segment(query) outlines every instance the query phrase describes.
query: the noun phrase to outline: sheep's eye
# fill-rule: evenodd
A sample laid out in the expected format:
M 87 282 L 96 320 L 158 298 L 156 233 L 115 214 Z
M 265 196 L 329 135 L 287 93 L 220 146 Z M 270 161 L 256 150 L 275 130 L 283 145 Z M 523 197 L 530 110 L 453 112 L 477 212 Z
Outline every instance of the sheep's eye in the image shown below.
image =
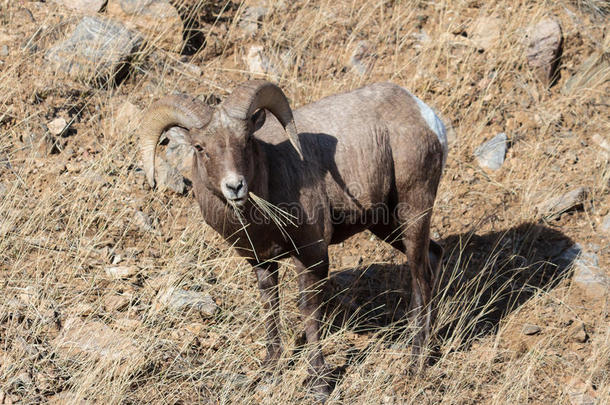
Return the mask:
M 204 148 L 199 144 L 195 144 L 194 147 L 198 152 L 203 152 L 204 150 Z

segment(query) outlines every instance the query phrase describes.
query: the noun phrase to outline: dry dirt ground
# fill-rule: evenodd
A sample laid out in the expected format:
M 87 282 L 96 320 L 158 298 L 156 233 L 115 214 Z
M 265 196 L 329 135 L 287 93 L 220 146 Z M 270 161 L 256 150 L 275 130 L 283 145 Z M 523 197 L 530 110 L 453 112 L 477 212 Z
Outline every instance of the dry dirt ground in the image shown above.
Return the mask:
M 313 403 L 304 384 L 307 368 L 296 301 L 297 289 L 290 263 L 282 267 L 282 337 L 286 350 L 275 378 L 260 382 L 258 372 L 264 353 L 263 315 L 251 269 L 203 223 L 188 186 L 184 194 L 149 189 L 142 174 L 135 133 L 142 110 L 164 95 L 181 91 L 213 103 L 225 97 L 236 84 L 251 77 L 265 77 L 280 84 L 294 107 L 375 81 L 391 81 L 406 87 L 436 109 L 451 129 L 450 150 L 433 217 L 433 235 L 447 250 L 438 302 L 437 343 L 430 366 L 418 373 L 409 373 L 411 330 L 392 315 L 401 311 L 394 281 L 406 259 L 366 232 L 332 248 L 324 351 L 336 381 L 328 403 L 388 404 L 399 403 L 507 403 L 610 404 L 610 312 L 607 286 L 610 258 L 609 189 L 610 43 L 606 1 L 446 1 L 369 1 L 361 0 L 258 2 L 268 10 L 258 21 L 240 24 L 251 2 L 174 1 L 186 30 L 187 46 L 176 48 L 176 31 L 146 35 L 147 42 L 131 60 L 128 76 L 113 85 L 75 78 L 57 69 L 44 57 L 50 47 L 70 34 L 83 15 L 56 2 L 1 0 L 0 5 L 0 403 Z M 527 28 L 550 16 L 562 25 L 563 47 L 556 80 L 550 88 L 527 63 Z M 476 147 L 503 131 L 510 141 L 504 164 L 497 171 L 483 170 L 473 155 Z M 562 214 L 545 213 L 538 204 L 582 186 L 587 196 Z M 201 302 L 181 307 L 171 300 L 179 292 Z M 120 20 L 112 0 L 97 14 Z M 576 270 L 596 273 L 591 283 L 575 281 Z M 592 78 L 583 66 L 591 56 L 599 63 Z M 246 61 L 253 51 L 262 71 Z M 57 118 L 70 126 L 53 130 Z M 350 59 L 358 47 L 360 64 Z

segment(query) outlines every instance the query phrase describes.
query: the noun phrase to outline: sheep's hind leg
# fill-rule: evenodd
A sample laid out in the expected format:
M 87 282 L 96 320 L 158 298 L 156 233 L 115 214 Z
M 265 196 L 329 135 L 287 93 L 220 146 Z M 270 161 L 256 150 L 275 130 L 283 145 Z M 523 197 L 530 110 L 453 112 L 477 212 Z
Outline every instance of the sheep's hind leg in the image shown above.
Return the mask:
M 267 371 L 271 372 L 276 365 L 281 355 L 281 341 L 278 328 L 279 318 L 279 304 L 278 281 L 278 266 L 277 262 L 269 262 L 256 265 L 254 267 L 258 283 L 258 286 L 263 306 L 266 311 L 265 325 L 267 336 L 266 356 L 263 362 L 263 368 Z
M 370 231 L 380 239 L 389 244 L 396 249 L 406 255 L 406 245 L 403 240 L 404 236 L 398 221 L 393 219 L 389 224 L 377 224 L 371 227 Z M 438 243 L 429 238 L 428 257 L 428 267 L 430 275 L 432 294 L 435 294 L 439 276 L 441 262 L 444 250 Z M 402 290 L 407 288 L 407 281 L 404 277 L 400 277 Z M 414 300 L 410 299 L 410 310 L 413 310 Z M 407 292 L 403 290 L 403 296 L 406 303 L 407 301 Z M 430 318 L 431 323 L 435 319 L 434 312 L 432 312 Z M 401 317 L 406 313 L 402 311 L 396 313 Z M 418 351 L 420 347 L 416 346 L 414 350 Z M 413 260 L 409 256 L 409 261 Z M 412 295 L 416 292 L 412 290 Z M 411 313 L 412 317 L 415 314 Z
M 410 200 L 405 199 L 407 210 L 399 211 L 400 219 L 402 226 L 402 240 L 407 257 L 411 276 L 411 297 L 409 307 L 409 313 L 413 324 L 416 329 L 412 352 L 416 368 L 420 367 L 425 359 L 423 350 L 429 342 L 431 332 L 434 313 L 431 302 L 440 265 L 440 256 L 443 250 L 435 241 L 430 244 L 429 233 L 430 221 L 433 202 L 417 201 L 424 194 L 416 191 L 411 191 L 410 196 L 416 197 Z

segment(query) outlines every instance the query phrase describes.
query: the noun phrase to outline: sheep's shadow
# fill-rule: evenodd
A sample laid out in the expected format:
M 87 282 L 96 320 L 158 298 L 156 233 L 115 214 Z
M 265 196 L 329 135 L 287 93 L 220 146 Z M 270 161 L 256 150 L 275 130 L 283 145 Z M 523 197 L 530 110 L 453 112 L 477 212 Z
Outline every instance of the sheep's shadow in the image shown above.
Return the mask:
M 443 339 L 459 333 L 464 342 L 472 341 L 467 338 L 496 332 L 501 320 L 540 290 L 550 290 L 565 278 L 579 252 L 572 241 L 559 231 L 539 224 L 526 223 L 507 230 L 479 235 L 472 233 L 452 235 L 438 241 L 445 249 L 441 278 L 437 295 L 438 315 L 435 335 Z M 400 292 L 399 274 L 403 271 L 405 285 L 410 285 L 410 277 L 407 265 L 374 264 L 369 266 L 338 271 L 330 274 L 325 311 L 329 333 L 344 328 L 360 333 L 368 333 L 374 329 L 395 325 L 398 332 L 406 324 L 405 315 L 407 306 Z

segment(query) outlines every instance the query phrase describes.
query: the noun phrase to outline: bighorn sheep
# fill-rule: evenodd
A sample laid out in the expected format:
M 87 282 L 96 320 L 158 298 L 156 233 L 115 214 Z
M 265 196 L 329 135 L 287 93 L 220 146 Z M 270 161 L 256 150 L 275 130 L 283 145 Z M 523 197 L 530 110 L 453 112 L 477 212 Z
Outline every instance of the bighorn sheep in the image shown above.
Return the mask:
M 304 318 L 307 343 L 314 343 L 310 362 L 317 390 L 326 393 L 329 389 L 324 376 L 324 360 L 319 344 L 322 299 L 321 286 L 328 273 L 328 247 L 366 229 L 407 255 L 412 279 L 410 313 L 419 329 L 413 347 L 416 354 L 429 337 L 433 312 L 430 303 L 442 256 L 442 248 L 429 239 L 430 218 L 447 153 L 445 127 L 430 107 L 401 87 L 388 83 L 376 83 L 347 93 L 331 96 L 292 111 L 284 94 L 276 85 L 260 80 L 251 80 L 240 85 L 214 110 L 202 102 L 185 96 L 169 96 L 151 105 L 141 127 L 141 148 L 146 177 L 152 187 L 155 183 L 155 152 L 161 133 L 173 126 L 185 127 L 195 152 L 192 173 L 193 188 L 205 221 L 228 241 L 254 267 L 264 308 L 271 313 L 266 322 L 268 340 L 265 364 L 274 365 L 282 352 L 278 327 L 278 259 L 291 256 L 296 268 L 301 297 L 299 306 Z M 252 199 L 248 198 L 250 192 L 275 205 L 288 208 L 295 218 L 282 229 L 270 221 L 262 221 Z M 265 119 L 266 110 L 277 119 Z

